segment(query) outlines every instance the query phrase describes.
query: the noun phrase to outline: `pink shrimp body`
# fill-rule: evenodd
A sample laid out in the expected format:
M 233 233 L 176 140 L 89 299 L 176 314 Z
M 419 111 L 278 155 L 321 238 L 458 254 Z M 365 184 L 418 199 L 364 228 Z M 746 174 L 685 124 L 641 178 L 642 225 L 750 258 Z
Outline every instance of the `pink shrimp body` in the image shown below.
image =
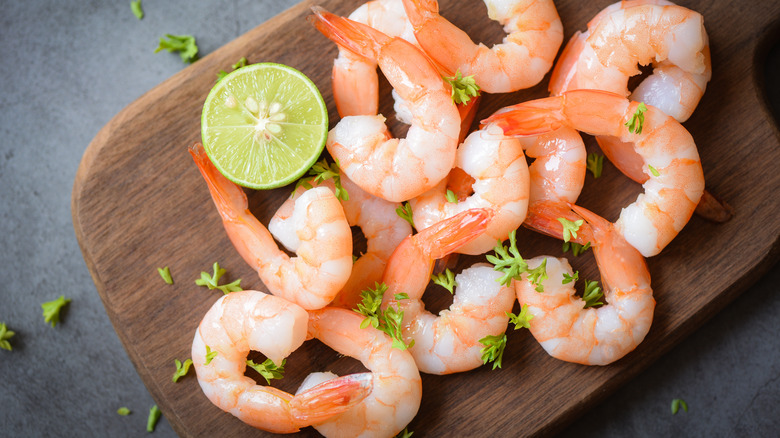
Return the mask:
M 251 426 L 275 433 L 293 433 L 304 427 L 320 422 L 346 411 L 360 403 L 372 392 L 373 382 L 368 376 L 359 374 L 346 376 L 309 389 L 294 396 L 272 387 L 259 385 L 252 379 L 244 375 L 247 356 L 251 349 L 263 353 L 276 364 L 281 364 L 283 359 L 303 343 L 307 334 L 308 315 L 304 309 L 283 299 L 257 291 L 246 291 L 229 293 L 218 299 L 204 317 L 195 334 L 192 347 L 192 359 L 199 383 L 206 397 L 219 408 L 232 414 Z M 210 352 L 215 355 L 209 360 L 206 355 Z
M 485 0 L 488 16 L 502 25 L 507 35 L 502 43 L 489 48 L 482 44 L 475 44 L 467 34 L 439 15 L 439 9 L 437 0 L 403 0 L 407 15 L 413 26 L 418 43 L 434 61 L 448 71 L 450 76 L 459 70 L 463 76 L 472 75 L 481 89 L 489 93 L 503 93 L 530 87 L 539 83 L 552 66 L 553 61 L 563 39 L 563 27 L 552 0 Z
M 344 117 L 329 133 L 327 148 L 349 178 L 366 191 L 389 201 L 400 202 L 413 198 L 433 187 L 447 175 L 454 163 L 460 129 L 460 115 L 452 100 L 450 88 L 420 50 L 401 38 L 391 38 L 368 26 L 329 13 L 320 8 L 313 8 L 312 21 L 319 30 L 339 45 L 377 62 L 393 88 L 407 103 L 414 118 L 405 139 L 392 139 L 381 115 Z
M 644 193 L 640 194 L 634 202 L 623 209 L 615 225 L 624 238 L 645 256 L 656 255 L 672 240 L 688 221 L 701 197 L 704 187 L 704 177 L 697 149 L 692 137 L 677 121 L 652 106 L 647 106 L 641 133 L 630 132 L 627 126 L 637 112 L 638 104 L 616 94 L 592 90 L 573 90 L 558 96 L 526 102 L 506 108 L 504 112 L 495 115 L 482 122 L 499 124 L 507 135 L 535 135 L 556 130 L 564 125 L 594 135 L 608 135 L 616 137 L 627 147 L 632 147 L 624 153 L 640 156 L 643 161 L 642 170 L 649 177 L 643 185 Z
M 640 73 L 637 66 L 653 63 L 653 73 L 642 81 L 629 99 L 654 106 L 681 122 L 688 119 L 696 107 L 704 92 L 712 74 L 708 39 L 701 14 L 664 0 L 636 0 L 616 3 L 606 8 L 588 23 L 588 30 L 583 33 L 577 32 L 566 46 L 553 72 L 549 88 L 552 94 L 557 95 L 569 90 L 580 89 L 592 89 L 609 91 L 628 96 L 628 78 Z
M 387 335 L 372 327 L 360 328 L 363 316 L 349 310 L 329 307 L 309 312 L 308 333 L 341 354 L 358 359 L 368 369 L 372 388 L 370 394 L 345 412 L 314 425 L 316 430 L 327 437 L 393 437 L 403 429 L 416 415 L 421 402 L 422 386 L 419 372 L 409 352 L 393 348 L 391 339 Z M 306 378 L 299 391 L 310 392 L 310 385 L 325 381 L 314 387 L 325 385 L 337 376 L 331 373 L 316 373 Z
M 366 239 L 368 249 L 355 260 L 349 279 L 330 305 L 350 309 L 355 308 L 360 299 L 361 292 L 380 281 L 388 259 L 397 246 L 404 238 L 412 233 L 411 225 L 395 213 L 400 204 L 390 202 L 374 196 L 362 190 L 344 175 L 340 173 L 340 183 L 350 199 L 339 199 L 350 226 L 359 226 Z M 288 250 L 295 251 L 299 242 L 289 220 L 293 213 L 295 202 L 307 189 L 299 187 L 291 198 L 284 203 L 270 221 L 268 229 L 276 239 L 283 243 Z M 335 188 L 333 180 L 329 179 L 320 184 L 312 183 L 315 187 L 326 187 L 334 192 Z
M 574 282 L 564 283 L 564 275 L 573 276 L 573 272 L 567 260 L 550 257 L 538 257 L 526 261 L 530 269 L 536 268 L 546 259 L 546 270 L 548 278 L 542 282 L 543 292 L 536 292 L 536 286 L 528 281 L 524 273 L 522 280 L 515 282 L 517 297 L 521 305 L 527 305 L 529 313 L 534 316 L 529 322 L 532 335 L 550 355 L 561 360 L 588 365 L 607 365 L 621 358 L 634 349 L 644 339 L 652 323 L 655 304 L 650 286 L 650 278 L 644 258 L 615 231 L 611 223 L 584 209 L 573 206 L 574 211 L 587 221 L 578 231 L 580 242 L 590 241 L 593 245 L 593 252 L 600 271 L 604 292 L 605 305 L 597 308 L 583 308 L 585 302 L 575 294 Z M 556 218 L 548 217 L 550 221 L 557 222 Z
M 412 200 L 413 215 L 416 227 L 422 230 L 440 221 L 472 208 L 491 208 L 495 214 L 484 233 L 457 249 L 457 252 L 467 254 L 482 254 L 493 248 L 497 240 L 504 241 L 510 232 L 521 225 L 526 216 L 528 206 L 529 178 L 528 169 L 520 140 L 506 137 L 498 127 L 487 127 L 469 135 L 458 148 L 456 160 L 456 167 L 462 170 L 475 181 L 471 185 L 473 194 L 455 202 L 447 200 L 447 180 L 442 181 L 434 188 Z
M 229 238 L 241 256 L 258 274 L 271 293 L 289 300 L 307 309 L 321 308 L 331 302 L 349 279 L 352 267 L 352 234 L 343 210 L 333 193 L 325 188 L 311 190 L 297 200 L 291 219 L 297 244 L 296 257 L 290 257 L 278 247 L 270 233 L 249 211 L 246 196 L 242 189 L 224 177 L 212 164 L 201 145 L 190 148 L 190 152 L 207 184 Z
M 455 277 L 456 285 L 453 304 L 436 316 L 426 310 L 421 298 L 430 280 L 435 260 L 455 250 L 465 242 L 484 232 L 491 214 L 489 209 L 470 210 L 439 222 L 402 242 L 391 257 L 382 281 L 389 287 L 384 294 L 383 307 L 396 307 L 403 312 L 402 333 L 406 343 L 415 342 L 409 349 L 421 371 L 434 374 L 447 374 L 470 370 L 482 365 L 481 351 L 484 346 L 478 341 L 489 335 L 499 335 L 505 331 L 508 323 L 507 312 L 511 311 L 514 301 L 514 294 L 512 288 L 501 286 L 496 280 L 502 275 L 486 264 L 478 264 L 466 269 Z M 396 294 L 406 293 L 409 298 L 396 299 Z

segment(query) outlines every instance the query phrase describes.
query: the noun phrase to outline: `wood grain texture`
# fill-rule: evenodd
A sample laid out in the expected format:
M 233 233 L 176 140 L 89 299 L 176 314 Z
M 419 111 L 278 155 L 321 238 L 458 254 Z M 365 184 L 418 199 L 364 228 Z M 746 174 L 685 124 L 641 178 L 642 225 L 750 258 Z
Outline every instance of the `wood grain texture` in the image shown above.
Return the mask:
M 156 87 L 114 117 L 91 142 L 84 155 L 74 183 L 72 205 L 74 227 L 84 257 L 109 316 L 136 369 L 172 426 L 182 436 L 267 436 L 212 406 L 200 390 L 193 373 L 173 384 L 174 360 L 188 358 L 194 330 L 219 293 L 195 286 L 193 281 L 216 261 L 228 269 L 227 282 L 241 277 L 244 288 L 267 289 L 231 246 L 201 178 L 185 148 L 200 139 L 200 109 L 217 73 L 245 55 L 251 62 L 272 61 L 294 66 L 310 77 L 324 94 L 333 126 L 338 119 L 330 90 L 330 68 L 337 49 L 304 20 L 313 2 L 304 2 L 245 34 Z M 733 206 L 736 217 L 724 224 L 712 224 L 695 216 L 663 253 L 648 260 L 657 306 L 653 325 L 644 343 L 623 359 L 607 367 L 586 367 L 551 359 L 525 330 L 508 332 L 509 341 L 501 370 L 491 371 L 486 367 L 454 376 L 423 376 L 423 401 L 419 413 L 409 426 L 419 436 L 484 436 L 548 435 L 558 430 L 640 372 L 738 296 L 777 260 L 780 225 L 777 193 L 780 189 L 780 137 L 763 99 L 761 62 L 768 38 L 777 36 L 780 3 L 694 0 L 679 2 L 702 13 L 710 36 L 714 74 L 704 99 L 686 125 L 699 147 L 708 188 Z M 631 201 L 641 189 L 606 162 L 601 179 L 588 178 L 579 203 L 614 221 L 622 207 Z M 292 392 L 309 371 L 331 370 L 340 373 L 362 369 L 354 360 L 339 357 L 317 341 L 309 341 L 289 358 L 285 378 L 273 385 Z M 501 40 L 501 27 L 487 20 L 482 2 L 441 1 L 443 14 L 475 38 L 489 44 Z M 556 0 L 567 39 L 612 0 L 588 1 Z M 546 96 L 547 77 L 539 86 L 513 94 L 484 96 L 477 120 L 508 104 Z M 290 192 L 287 188 L 249 194 L 250 209 L 265 223 Z M 519 239 L 523 256 L 560 255 L 560 242 L 521 229 Z M 571 261 L 585 278 L 598 278 L 590 252 Z M 332 0 L 317 2 L 335 13 L 348 14 L 359 3 Z M 393 114 L 387 82 L 382 82 L 382 113 Z M 164 285 L 155 268 L 169 265 L 175 285 Z M 447 296 L 425 297 L 434 310 L 448 306 Z M 589 151 L 597 150 L 593 138 L 586 138 Z M 404 132 L 389 115 L 392 128 L 398 133 Z M 317 436 L 310 427 L 298 435 Z M 463 257 L 460 266 L 476 259 Z

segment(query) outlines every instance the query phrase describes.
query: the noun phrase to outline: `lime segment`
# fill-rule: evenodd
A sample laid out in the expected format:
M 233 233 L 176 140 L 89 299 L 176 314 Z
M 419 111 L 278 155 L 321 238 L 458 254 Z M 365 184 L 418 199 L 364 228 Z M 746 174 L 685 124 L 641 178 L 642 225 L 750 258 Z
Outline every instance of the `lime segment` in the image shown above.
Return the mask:
M 202 141 L 207 154 L 218 170 L 227 178 L 239 185 L 256 189 L 267 189 L 279 187 L 293 182 L 312 166 L 324 148 L 328 132 L 327 108 L 321 95 L 312 81 L 296 69 L 284 65 L 272 63 L 261 63 L 247 66 L 233 71 L 217 83 L 206 98 L 202 114 Z

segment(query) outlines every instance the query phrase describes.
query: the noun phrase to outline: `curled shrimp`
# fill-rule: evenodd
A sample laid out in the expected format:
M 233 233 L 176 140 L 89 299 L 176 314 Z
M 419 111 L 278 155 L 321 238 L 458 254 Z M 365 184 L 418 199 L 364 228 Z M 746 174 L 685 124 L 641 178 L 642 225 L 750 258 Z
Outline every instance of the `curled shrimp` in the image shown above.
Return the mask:
M 409 349 L 421 372 L 436 374 L 447 374 L 471 370 L 483 364 L 481 351 L 484 345 L 479 342 L 483 337 L 499 335 L 505 331 L 508 323 L 507 312 L 511 311 L 514 301 L 514 291 L 509 287 L 502 286 L 496 281 L 502 275 L 487 264 L 477 264 L 461 272 L 455 279 L 454 301 L 450 307 L 436 315 L 427 311 L 421 298 L 430 280 L 435 260 L 455 250 L 465 242 L 484 232 L 492 214 L 491 209 L 473 209 L 437 223 L 406 239 L 398 247 L 389 261 L 382 281 L 387 285 L 383 300 L 383 307 L 394 306 L 404 313 L 401 329 L 404 340 L 407 344 L 415 342 Z M 406 293 L 409 298 L 400 298 L 399 293 Z
M 588 30 L 583 33 L 577 32 L 566 46 L 552 74 L 549 89 L 554 96 L 573 89 L 598 89 L 628 96 L 628 78 L 640 73 L 637 65 L 653 64 L 653 73 L 642 81 L 636 88 L 630 98 L 656 107 L 681 122 L 688 119 L 700 101 L 712 74 L 708 39 L 701 14 L 665 0 L 639 0 L 619 2 L 607 7 L 588 23 Z
M 251 426 L 275 433 L 293 433 L 304 427 L 320 422 L 347 411 L 361 402 L 372 392 L 373 382 L 369 375 L 362 374 L 345 376 L 311 388 L 294 396 L 272 387 L 259 385 L 252 379 L 244 375 L 247 366 L 246 359 L 251 349 L 264 354 L 277 365 L 304 342 L 307 335 L 308 315 L 304 309 L 283 299 L 257 291 L 247 291 L 229 293 L 218 299 L 204 317 L 195 334 L 192 347 L 192 358 L 198 381 L 207 398 L 219 408 L 232 414 Z
M 366 251 L 355 260 L 349 279 L 330 305 L 351 309 L 355 308 L 360 299 L 361 292 L 380 281 L 388 259 L 399 243 L 413 232 L 410 224 L 396 213 L 396 208 L 401 206 L 397 203 L 393 203 L 374 196 L 362 190 L 344 175 L 340 173 L 339 177 L 341 186 L 348 195 L 348 199 L 339 199 L 350 226 L 358 226 L 365 237 L 367 246 Z M 298 243 L 297 235 L 289 222 L 294 210 L 295 201 L 307 190 L 303 187 L 298 187 L 291 198 L 286 201 L 270 220 L 268 229 L 276 239 L 283 243 L 288 250 L 294 251 Z M 314 187 L 325 187 L 335 192 L 335 186 L 332 178 L 320 183 L 311 182 Z
M 460 128 L 460 117 L 451 97 L 451 90 L 421 51 L 401 38 L 391 38 L 370 27 L 327 12 L 315 6 L 312 21 L 320 31 L 338 44 L 363 56 L 375 60 L 396 92 L 407 102 L 414 117 L 405 139 L 391 138 L 382 115 L 344 117 L 329 133 L 327 147 L 332 156 L 338 160 L 343 171 L 350 179 L 366 191 L 389 201 L 398 202 L 410 199 L 433 187 L 447 175 L 454 163 Z
M 458 148 L 455 166 L 464 171 L 450 178 L 471 177 L 472 194 L 457 200 L 448 199 L 447 191 L 448 181 L 444 180 L 432 189 L 412 200 L 413 215 L 416 227 L 421 230 L 464 211 L 475 208 L 491 208 L 495 214 L 484 233 L 457 249 L 456 252 L 467 254 L 482 254 L 493 248 L 497 240 L 504 241 L 510 232 L 518 228 L 526 217 L 529 191 L 529 173 L 522 146 L 519 140 L 504 136 L 501 128 L 489 126 L 481 130 L 471 133 Z
M 606 304 L 597 308 L 584 308 L 585 302 L 575 294 L 574 281 L 563 282 L 575 276 L 567 260 L 550 257 L 537 257 L 526 261 L 530 269 L 536 268 L 546 259 L 547 279 L 542 281 L 543 292 L 537 292 L 536 285 L 527 280 L 525 273 L 521 280 L 515 282 L 517 297 L 521 305 L 528 306 L 528 311 L 533 317 L 529 322 L 529 328 L 533 336 L 550 355 L 561 360 L 588 365 L 604 365 L 614 362 L 635 349 L 648 333 L 652 322 L 655 303 L 650 285 L 650 278 L 644 258 L 614 230 L 613 224 L 580 207 L 572 206 L 575 212 L 587 222 L 581 226 L 578 232 L 579 242 L 591 242 L 603 285 Z M 547 217 L 550 222 L 557 222 L 556 217 Z
M 309 334 L 341 354 L 358 359 L 371 372 L 363 374 L 370 376 L 372 388 L 370 394 L 345 412 L 314 425 L 315 429 L 327 437 L 356 437 L 360 436 L 383 437 L 393 437 L 403 429 L 416 415 L 421 402 L 422 386 L 419 372 L 409 352 L 393 348 L 391 338 L 372 327 L 360 328 L 363 317 L 357 313 L 344 309 L 328 307 L 310 312 L 308 329 Z M 337 376 L 332 373 L 315 373 L 306 378 L 299 390 L 304 394 L 320 386 L 325 385 Z
M 467 34 L 439 15 L 439 9 L 437 0 L 403 0 L 407 15 L 413 26 L 418 43 L 435 61 L 452 75 L 459 71 L 464 76 L 473 75 L 478 87 L 489 93 L 509 92 L 537 85 L 550 69 L 563 39 L 563 28 L 556 9 L 552 0 L 485 0 L 489 17 L 502 25 L 507 35 L 502 43 L 489 48 L 482 44 L 475 44 Z
M 224 177 L 212 164 L 201 145 L 190 147 L 190 152 L 208 185 L 212 199 L 221 217 L 225 229 L 232 243 L 242 257 L 258 274 L 271 293 L 298 304 L 306 309 L 321 308 L 328 304 L 344 286 L 350 277 L 352 266 L 352 234 L 341 205 L 330 190 L 323 188 L 309 191 L 297 199 L 292 216 L 290 233 L 294 234 L 296 241 L 296 257 L 290 257 L 278 247 L 269 231 L 249 211 L 246 196 L 242 189 Z
M 637 120 L 638 104 L 616 94 L 592 90 L 573 90 L 558 96 L 535 100 L 508 107 L 502 113 L 492 116 L 482 123 L 497 123 L 507 135 L 536 135 L 567 126 L 594 135 L 608 135 L 616 137 L 629 149 L 624 153 L 638 155 L 643 160 L 642 169 L 649 178 L 643 185 L 644 190 L 633 203 L 622 209 L 616 227 L 626 240 L 646 257 L 658 254 L 678 233 L 689 220 L 703 193 L 704 177 L 697 149 L 692 137 L 679 122 L 652 106 L 640 113 L 643 117 L 640 134 L 626 127 Z

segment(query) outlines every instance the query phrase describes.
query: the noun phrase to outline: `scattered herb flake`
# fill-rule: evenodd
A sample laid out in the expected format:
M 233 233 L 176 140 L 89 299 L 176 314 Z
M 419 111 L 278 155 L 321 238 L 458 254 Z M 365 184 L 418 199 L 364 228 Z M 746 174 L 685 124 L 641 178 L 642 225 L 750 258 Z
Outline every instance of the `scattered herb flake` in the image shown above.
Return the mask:
M 375 283 L 375 287 L 367 289 L 361 292 L 361 301 L 355 311 L 360 314 L 366 316 L 360 325 L 361 329 L 367 328 L 369 325 L 385 333 L 392 338 L 392 347 L 404 350 L 414 345 L 414 339 L 407 345 L 403 340 L 401 328 L 404 312 L 398 307 L 394 308 L 390 306 L 384 311 L 380 310 L 383 296 L 387 289 L 386 283 Z M 395 298 L 402 297 L 407 300 L 409 295 L 403 294 L 397 294 Z
M 539 292 L 543 292 L 544 288 L 543 283 L 548 277 L 546 270 L 546 265 L 547 259 L 545 258 L 540 265 L 533 269 L 529 269 L 527 272 L 527 278 L 532 284 L 536 285 L 535 291 Z
M 481 344 L 485 345 L 485 347 L 481 349 L 483 365 L 493 361 L 493 370 L 502 366 L 501 362 L 507 339 L 506 334 L 500 335 L 489 335 L 479 340 Z
M 178 35 L 166 34 L 166 36 L 160 38 L 159 46 L 155 49 L 154 54 L 162 50 L 166 50 L 169 52 L 178 52 L 183 62 L 188 63 L 192 63 L 196 61 L 198 57 L 198 50 L 199 50 L 194 37 L 190 35 Z
M 179 379 L 187 374 L 192 363 L 192 359 L 187 358 L 183 363 L 177 359 L 175 359 L 176 370 L 173 375 L 172 380 L 175 384 Z
M 66 305 L 71 302 L 71 299 L 67 299 L 61 295 L 58 299 L 40 304 L 43 310 L 43 316 L 46 323 L 50 323 L 53 328 L 59 322 L 60 318 L 60 312 L 62 308 Z
M 450 77 L 444 77 L 444 80 L 451 85 L 452 89 L 451 95 L 454 103 L 457 104 L 467 103 L 471 98 L 479 96 L 479 87 L 474 80 L 473 75 L 462 77 L 461 72 L 458 70 L 454 76 Z
M 521 310 L 518 315 L 514 315 L 513 313 L 507 312 L 506 313 L 509 318 L 509 322 L 515 325 L 515 330 L 522 328 L 530 329 L 530 320 L 534 318 L 534 315 L 528 313 L 528 305 L 524 303 L 521 307 Z
M 457 204 L 458 202 L 458 198 L 454 192 L 452 190 L 448 189 L 447 188 L 446 194 L 446 198 L 448 202 Z
M 660 172 L 655 168 L 651 165 L 648 165 L 648 167 L 652 175 L 656 177 L 660 176 Z
M 437 275 L 436 274 L 432 274 L 431 278 L 434 283 L 441 286 L 445 288 L 452 294 L 454 294 L 454 287 L 457 286 L 455 279 L 455 274 L 451 270 L 447 268 L 444 272 Z
M 585 222 L 582 220 L 578 220 L 573 222 L 563 217 L 556 218 L 562 224 L 563 230 L 563 235 L 562 235 L 564 242 L 569 242 L 573 238 L 577 238 L 577 232 L 581 225 Z
M 161 415 L 161 412 L 155 403 L 150 409 L 147 421 L 147 429 L 146 427 L 147 432 L 153 432 L 159 419 Z
M 337 161 L 329 164 L 325 158 L 313 165 L 308 174 L 311 178 L 302 179 L 297 182 L 293 191 L 293 195 L 297 191 L 298 187 L 302 186 L 307 189 L 311 189 L 313 187 L 312 183 L 319 183 L 332 178 L 335 188 L 335 196 L 339 199 L 345 201 L 349 201 L 349 195 L 342 185 L 340 177 L 340 168 Z
M 162 278 L 167 284 L 171 285 L 174 283 L 168 266 L 163 267 L 165 268 L 157 268 L 158 273 L 159 273 Z
M 284 367 L 286 363 L 286 359 L 283 359 L 281 365 L 277 366 L 271 359 L 267 359 L 260 364 L 256 364 L 253 360 L 246 360 L 247 367 L 248 366 L 256 371 L 270 384 L 270 380 L 275 379 L 283 379 Z
M 642 102 L 640 102 L 635 112 L 632 116 L 631 120 L 624 125 L 628 127 L 629 132 L 633 132 L 635 134 L 641 134 L 643 126 L 644 120 L 644 114 L 647 110 L 646 105 Z
M 671 412 L 674 416 L 678 411 L 681 406 L 685 412 L 688 412 L 688 406 L 686 402 L 684 400 L 680 399 L 673 399 L 671 403 Z
M 575 282 L 579 279 L 578 275 L 578 271 L 575 271 L 573 276 L 572 276 L 567 273 L 563 273 L 563 277 L 562 284 L 566 284 L 571 282 Z
M 396 214 L 400 217 L 405 220 L 414 228 L 415 226 L 413 220 L 413 215 L 412 208 L 409 202 L 407 201 L 400 207 L 396 208 Z
M 212 360 L 216 357 L 218 352 L 216 351 L 211 351 L 210 346 L 206 345 L 206 353 L 205 358 L 206 360 L 204 364 L 209 365 Z
M 414 432 L 412 431 L 408 431 L 407 427 L 406 429 L 405 427 L 404 430 L 403 430 L 397 434 L 394 438 L 411 438 Z
M 593 306 L 603 305 L 604 303 L 599 301 L 603 296 L 601 289 L 598 285 L 598 281 L 591 281 L 585 280 L 585 289 L 583 295 L 583 299 L 585 302 L 584 308 L 595 307 Z
M 210 275 L 206 272 L 200 272 L 201 278 L 195 280 L 195 284 L 201 286 L 206 286 L 210 290 L 217 289 L 221 291 L 225 294 L 232 292 L 242 291 L 243 290 L 240 286 L 241 278 L 235 281 L 227 284 L 221 285 L 218 284 L 219 280 L 227 271 L 219 266 L 218 262 L 215 262 L 213 266 L 213 275 Z
M 8 329 L 5 322 L 1 322 L 0 325 L 0 348 L 10 351 L 12 351 L 12 347 L 9 341 L 9 339 L 15 335 L 15 332 Z
M 595 153 L 589 153 L 587 156 L 586 165 L 587 169 L 593 174 L 594 178 L 599 178 L 602 174 L 604 155 L 599 154 Z
M 494 270 L 503 272 L 505 274 L 496 281 L 505 286 L 509 285 L 512 279 L 519 280 L 522 273 L 527 271 L 528 266 L 520 254 L 516 244 L 516 229 L 509 233 L 510 246 L 507 249 L 499 240 L 494 250 L 496 256 L 492 255 L 486 255 L 487 261 L 494 265 Z
M 144 15 L 143 8 L 142 10 L 141 0 L 131 0 L 130 5 L 132 11 L 136 18 L 139 20 L 143 19 Z
M 590 241 L 584 245 L 573 242 L 564 242 L 562 248 L 564 253 L 571 249 L 572 253 L 575 257 L 581 255 L 585 251 L 591 247 Z
M 121 407 L 116 411 L 118 415 L 125 416 L 130 415 L 131 411 L 129 408 L 125 407 Z

